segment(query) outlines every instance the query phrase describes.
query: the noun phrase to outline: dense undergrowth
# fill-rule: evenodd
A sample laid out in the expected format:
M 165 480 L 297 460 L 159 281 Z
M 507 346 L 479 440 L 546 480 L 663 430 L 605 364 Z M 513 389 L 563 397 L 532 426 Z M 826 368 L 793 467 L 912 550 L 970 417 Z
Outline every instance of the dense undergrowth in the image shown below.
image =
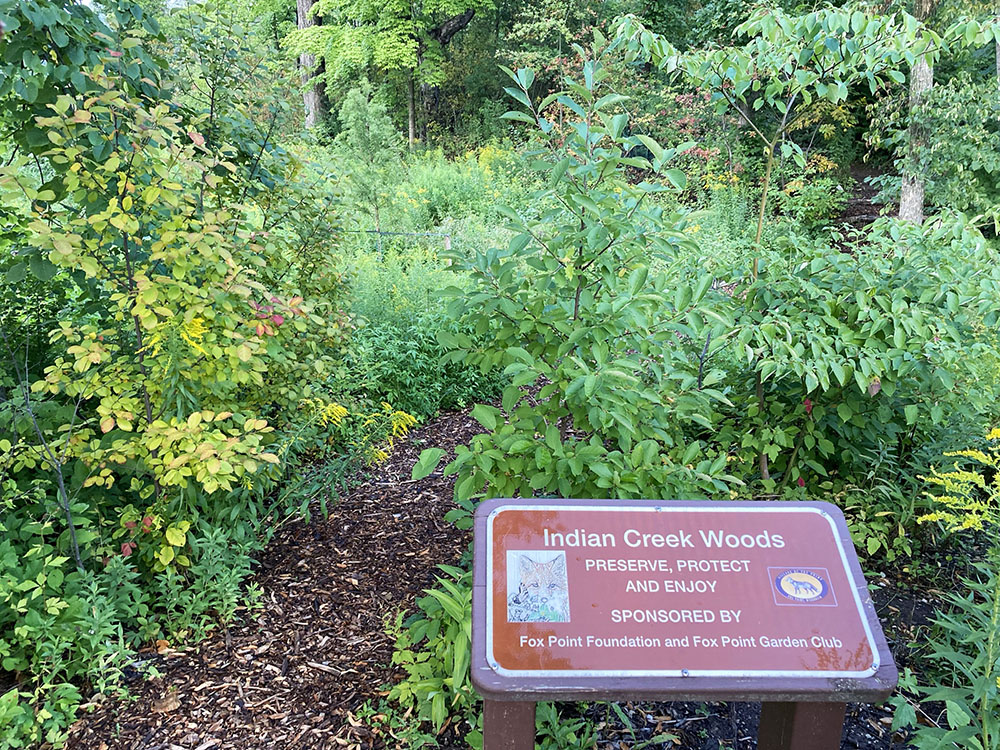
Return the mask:
M 444 471 L 458 476 L 452 521 L 464 527 L 483 496 L 537 495 L 607 498 L 829 498 L 844 507 L 857 545 L 871 567 L 924 577 L 922 554 L 962 528 L 996 539 L 996 452 L 948 453 L 996 440 L 1000 271 L 995 224 L 997 159 L 995 107 L 968 95 L 995 84 L 980 53 L 996 31 L 972 18 L 937 31 L 908 17 L 860 9 L 756 12 L 737 31 L 736 46 L 675 46 L 654 31 L 673 28 L 668 13 L 652 31 L 625 6 L 576 8 L 553 49 L 526 9 L 512 28 L 507 61 L 536 65 L 504 73 L 514 110 L 499 120 L 499 86 L 485 83 L 465 46 L 421 85 L 448 99 L 445 71 L 471 67 L 466 80 L 488 91 L 472 124 L 410 150 L 401 135 L 399 71 L 371 62 L 372 83 L 325 74 L 337 106 L 320 132 L 301 132 L 289 51 L 270 41 L 286 24 L 273 9 L 235 3 L 146 12 L 139 5 L 0 2 L 0 500 L 0 745 L 62 745 L 80 702 L 122 695 L 121 677 L 144 645 L 193 643 L 260 597 L 250 577 L 255 556 L 288 518 L 328 512 L 324 492 L 379 461 L 418 422 L 468 405 L 484 430 Z M 937 728 L 920 728 L 916 742 L 997 748 L 998 592 L 994 550 L 945 612 L 921 679 L 897 697 L 899 727 L 913 723 L 919 699 L 946 704 Z M 396 662 L 410 676 L 390 689 L 391 711 L 424 743 L 449 720 L 479 743 L 477 702 L 468 680 L 469 574 L 451 567 L 415 613 L 395 621 Z M 929 218 L 920 225 L 885 216 L 859 230 L 837 221 L 852 189 L 851 167 L 864 155 L 863 134 L 883 167 L 885 196 L 893 196 L 893 173 L 918 166 L 927 172 Z M 959 70 L 915 119 L 938 138 L 911 143 L 899 111 L 904 75 L 918 54 L 939 55 Z M 540 707 L 543 747 L 591 747 L 594 728 Z M 935 473 L 956 461 L 986 464 L 985 473 Z M 444 452 L 424 453 L 414 476 L 432 472 Z

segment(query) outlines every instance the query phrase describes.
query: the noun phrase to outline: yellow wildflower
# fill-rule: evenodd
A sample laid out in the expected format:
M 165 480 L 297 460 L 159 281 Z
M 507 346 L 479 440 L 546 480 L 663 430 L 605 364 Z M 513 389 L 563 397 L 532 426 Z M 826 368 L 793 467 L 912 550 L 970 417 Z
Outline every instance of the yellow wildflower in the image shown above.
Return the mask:
M 196 316 L 187 321 L 181 326 L 180 335 L 183 340 L 193 349 L 203 355 L 207 356 L 208 354 L 204 348 L 199 343 L 203 338 L 208 329 L 204 324 L 204 319 Z

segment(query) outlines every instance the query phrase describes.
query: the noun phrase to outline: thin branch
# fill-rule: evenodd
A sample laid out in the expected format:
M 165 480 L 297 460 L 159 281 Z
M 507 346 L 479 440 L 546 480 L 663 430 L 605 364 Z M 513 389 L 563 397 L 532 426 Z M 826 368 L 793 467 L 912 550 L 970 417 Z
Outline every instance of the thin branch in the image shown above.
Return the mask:
M 709 329 L 705 344 L 699 357 L 699 364 L 697 386 L 697 390 L 701 390 L 703 385 L 703 377 L 704 369 L 711 340 L 711 329 Z
M 39 425 L 31 405 L 30 396 L 30 388 L 28 384 L 28 366 L 26 358 L 22 378 L 17 360 L 13 353 L 5 330 L 0 329 L 0 336 L 2 336 L 17 377 L 24 402 L 25 409 L 30 419 L 37 437 L 56 476 L 59 503 L 65 515 L 74 561 L 79 572 L 84 573 L 84 568 L 80 553 L 75 524 L 69 499 L 65 484 L 63 470 L 63 464 L 54 454 Z

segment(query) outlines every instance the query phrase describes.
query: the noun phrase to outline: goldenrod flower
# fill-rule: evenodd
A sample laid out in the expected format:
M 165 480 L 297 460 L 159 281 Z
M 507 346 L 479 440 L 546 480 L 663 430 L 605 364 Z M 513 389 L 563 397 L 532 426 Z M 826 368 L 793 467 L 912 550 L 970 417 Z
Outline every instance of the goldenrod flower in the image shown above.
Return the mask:
M 204 319 L 196 316 L 182 324 L 180 331 L 181 338 L 193 349 L 203 355 L 208 356 L 207 352 L 199 343 L 203 338 L 208 329 L 204 324 Z

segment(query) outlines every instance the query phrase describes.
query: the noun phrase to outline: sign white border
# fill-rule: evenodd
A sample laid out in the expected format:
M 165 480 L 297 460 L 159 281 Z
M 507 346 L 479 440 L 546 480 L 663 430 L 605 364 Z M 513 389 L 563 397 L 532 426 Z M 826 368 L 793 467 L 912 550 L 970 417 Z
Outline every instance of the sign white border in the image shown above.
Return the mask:
M 836 524 L 827 512 L 818 507 L 784 504 L 773 507 L 741 506 L 722 506 L 714 508 L 709 505 L 690 506 L 667 504 L 661 506 L 629 505 L 626 501 L 616 505 L 603 506 L 583 505 L 516 504 L 495 508 L 487 518 L 486 561 L 486 661 L 497 674 L 513 677 L 716 677 L 739 678 L 767 677 L 794 678 L 865 678 L 873 676 L 880 667 L 879 654 Z M 873 657 L 873 664 L 869 669 L 861 671 L 811 670 L 708 670 L 704 669 L 650 670 L 514 670 L 501 667 L 494 655 L 493 568 L 493 525 L 496 517 L 506 511 L 563 511 L 618 512 L 627 511 L 681 513 L 815 513 L 826 519 L 830 526 L 862 625 Z

